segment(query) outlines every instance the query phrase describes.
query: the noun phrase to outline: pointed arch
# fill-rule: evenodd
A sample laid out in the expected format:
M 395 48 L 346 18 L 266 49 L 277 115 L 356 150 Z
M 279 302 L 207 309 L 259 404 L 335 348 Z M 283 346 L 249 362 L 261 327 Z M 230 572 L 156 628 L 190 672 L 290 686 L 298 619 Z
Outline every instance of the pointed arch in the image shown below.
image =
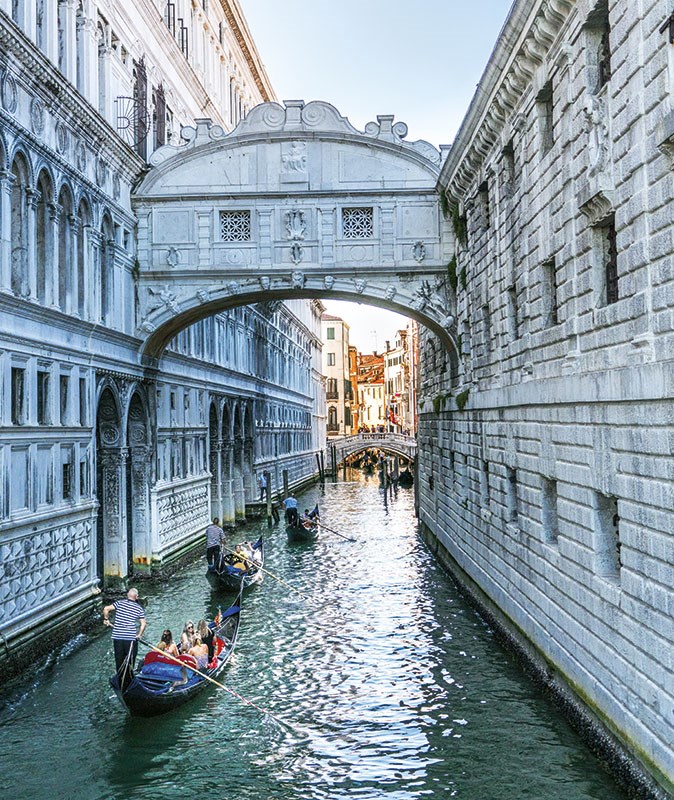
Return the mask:
M 13 157 L 11 171 L 12 181 L 10 207 L 10 243 L 11 268 L 10 289 L 16 295 L 22 297 L 28 297 L 29 293 L 29 216 L 30 212 L 29 199 L 32 189 L 31 172 L 29 158 L 19 149 Z
M 55 214 L 54 181 L 51 173 L 47 167 L 42 167 L 38 175 L 36 186 L 35 254 L 36 264 L 36 291 L 38 300 L 42 305 L 52 302 L 51 292 L 53 283 L 54 246 L 54 238 L 53 234 Z
M 65 312 L 72 311 L 73 287 L 73 266 L 72 261 L 74 248 L 73 244 L 74 212 L 74 205 L 73 194 L 68 184 L 62 184 L 58 195 L 57 208 L 58 249 L 57 254 L 58 262 L 58 307 Z

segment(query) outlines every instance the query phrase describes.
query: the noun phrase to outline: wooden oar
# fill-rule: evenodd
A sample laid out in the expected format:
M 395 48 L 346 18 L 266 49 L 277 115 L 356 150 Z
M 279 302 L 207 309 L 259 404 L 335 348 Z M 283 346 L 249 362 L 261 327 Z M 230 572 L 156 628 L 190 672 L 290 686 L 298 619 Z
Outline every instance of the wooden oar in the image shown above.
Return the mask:
M 356 542 L 357 540 L 346 536 L 335 530 L 327 526 L 320 522 L 317 522 L 318 526 L 333 533 L 350 542 Z
M 237 556 L 241 559 L 242 563 L 246 563 L 256 567 L 265 574 L 267 574 L 300 596 L 304 600 L 310 599 L 307 597 L 294 587 L 289 584 L 261 566 L 251 559 L 246 558 L 239 553 L 226 547 L 222 546 L 222 549 L 229 553 Z
M 253 707 L 260 712 L 268 715 L 280 722 L 271 712 L 257 705 L 223 684 L 217 681 L 206 674 L 164 651 L 154 646 L 143 639 L 138 640 L 151 650 L 159 653 L 168 659 L 183 667 L 192 671 L 216 686 L 224 690 L 243 702 Z

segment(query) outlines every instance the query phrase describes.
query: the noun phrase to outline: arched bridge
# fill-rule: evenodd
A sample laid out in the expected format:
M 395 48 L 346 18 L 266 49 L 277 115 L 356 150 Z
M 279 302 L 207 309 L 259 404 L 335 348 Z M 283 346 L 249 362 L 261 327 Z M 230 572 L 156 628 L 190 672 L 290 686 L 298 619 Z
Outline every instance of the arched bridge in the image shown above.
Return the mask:
M 417 441 L 415 437 L 403 434 L 382 432 L 380 433 L 361 433 L 348 436 L 330 437 L 327 441 L 328 452 L 334 446 L 336 457 L 336 464 L 340 463 L 349 456 L 370 449 L 378 449 L 390 454 L 401 456 L 410 460 L 415 460 L 417 452 Z
M 273 304 L 292 298 L 333 298 L 380 306 L 414 318 L 430 329 L 452 350 L 456 350 L 455 311 L 447 286 L 447 264 L 453 252 L 453 230 L 440 211 L 436 189 L 442 154 L 425 141 L 406 142 L 407 125 L 383 115 L 359 132 L 327 102 L 286 101 L 284 106 L 272 102 L 255 107 L 230 134 L 205 119 L 182 131 L 186 144 L 159 148 L 152 156 L 150 169 L 131 198 L 138 217 L 138 335 L 143 339 L 142 356 L 149 366 L 159 359 L 167 343 L 177 332 L 202 318 L 236 305 Z

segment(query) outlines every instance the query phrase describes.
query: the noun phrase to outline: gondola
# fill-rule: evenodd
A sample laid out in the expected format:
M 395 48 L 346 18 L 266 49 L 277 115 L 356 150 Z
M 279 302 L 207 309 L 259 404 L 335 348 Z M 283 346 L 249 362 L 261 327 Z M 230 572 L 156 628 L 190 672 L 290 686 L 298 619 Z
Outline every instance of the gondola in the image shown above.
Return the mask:
M 304 525 L 301 521 L 298 521 L 297 525 L 287 525 L 286 530 L 288 541 L 295 542 L 313 542 L 318 538 L 319 530 L 319 524 L 315 521 L 311 521 L 308 525 Z
M 236 601 L 220 617 L 214 624 L 214 657 L 204 672 L 194 671 L 198 663 L 192 655 L 179 655 L 180 665 L 168 655 L 152 650 L 145 656 L 141 669 L 131 679 L 122 692 L 117 673 L 110 680 L 110 684 L 125 707 L 133 716 L 148 717 L 159 715 L 178 707 L 194 697 L 210 684 L 205 676 L 215 679 L 221 673 L 233 654 L 239 629 L 242 588 Z
M 400 487 L 411 487 L 414 482 L 414 477 L 412 473 L 408 470 L 404 470 L 400 472 L 398 480 Z
M 209 565 L 206 575 L 208 581 L 214 590 L 237 592 L 241 586 L 245 589 L 263 580 L 264 548 L 263 537 L 260 537 L 253 545 L 253 556 L 246 570 L 242 570 L 234 566 L 234 557 L 230 552 L 222 555 L 218 564 Z

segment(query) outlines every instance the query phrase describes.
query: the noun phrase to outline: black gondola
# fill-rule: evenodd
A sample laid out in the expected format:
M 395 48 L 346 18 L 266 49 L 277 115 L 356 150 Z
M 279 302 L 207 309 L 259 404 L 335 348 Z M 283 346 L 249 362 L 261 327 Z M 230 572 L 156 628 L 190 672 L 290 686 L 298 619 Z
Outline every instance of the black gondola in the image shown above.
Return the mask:
M 286 530 L 287 536 L 289 541 L 302 542 L 312 542 L 317 539 L 319 531 L 319 525 L 317 521 L 312 521 L 305 524 L 299 520 L 297 525 L 287 525 Z
M 400 472 L 398 480 L 400 486 L 405 487 L 411 487 L 414 482 L 414 475 L 407 469 Z
M 263 537 L 260 537 L 253 545 L 253 558 L 249 559 L 247 569 L 243 570 L 234 566 L 237 562 L 231 553 L 224 554 L 218 564 L 209 565 L 206 575 L 208 581 L 213 589 L 224 591 L 238 591 L 240 587 L 247 588 L 262 581 L 263 576 L 264 550 Z
M 167 655 L 152 650 L 145 656 L 141 670 L 134 675 L 122 692 L 117 673 L 110 679 L 110 683 L 122 703 L 133 716 L 148 717 L 159 715 L 178 707 L 192 698 L 210 684 L 206 677 L 215 678 L 221 673 L 233 654 L 239 629 L 242 588 L 236 601 L 222 614 L 220 619 L 214 626 L 214 639 L 215 651 L 213 659 L 203 671 L 196 670 L 197 662 L 192 655 L 180 655 L 177 660 Z

